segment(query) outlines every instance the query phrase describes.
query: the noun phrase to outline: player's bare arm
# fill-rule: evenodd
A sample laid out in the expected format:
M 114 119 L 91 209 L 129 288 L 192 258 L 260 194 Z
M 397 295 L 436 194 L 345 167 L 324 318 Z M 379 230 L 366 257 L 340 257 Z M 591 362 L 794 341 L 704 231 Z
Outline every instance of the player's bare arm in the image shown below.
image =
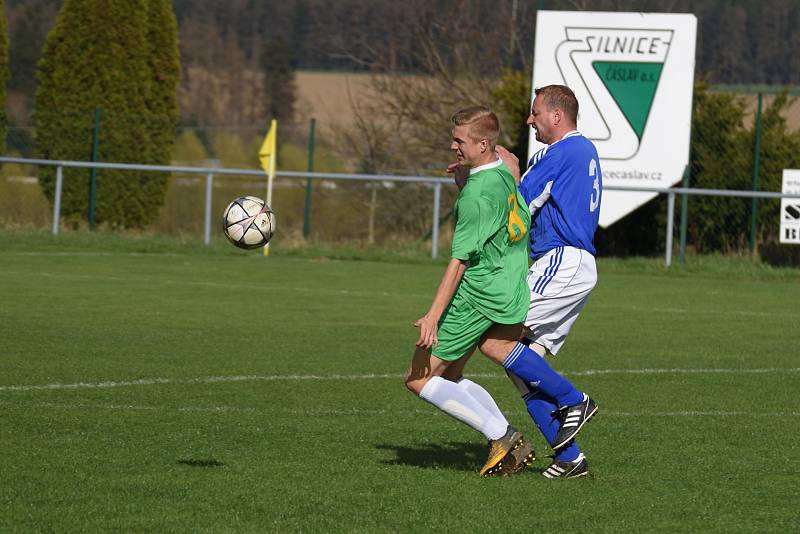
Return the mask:
M 517 184 L 519 184 L 521 176 L 519 164 L 519 160 L 516 156 L 501 145 L 497 145 L 495 148 L 495 152 L 500 159 L 501 159 L 511 172 Z
M 455 183 L 459 190 L 463 189 L 465 187 L 469 177 L 469 169 L 467 168 L 459 162 L 453 162 L 446 168 L 446 172 L 454 175 L 454 179 Z
M 466 269 L 465 263 L 461 260 L 453 258 L 449 262 L 438 288 L 430 308 L 426 314 L 413 324 L 420 329 L 420 335 L 415 346 L 428 349 L 438 344 L 438 339 L 437 335 L 438 323 L 442 314 L 452 299 L 456 289 Z

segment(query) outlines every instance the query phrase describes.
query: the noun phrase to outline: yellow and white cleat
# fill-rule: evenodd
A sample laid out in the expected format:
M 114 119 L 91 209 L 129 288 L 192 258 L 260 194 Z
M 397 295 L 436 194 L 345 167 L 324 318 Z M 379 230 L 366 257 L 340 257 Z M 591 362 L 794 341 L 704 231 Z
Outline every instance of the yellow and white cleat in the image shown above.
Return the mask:
M 504 468 L 503 462 L 507 455 L 513 450 L 521 446 L 524 442 L 523 435 L 513 426 L 509 425 L 505 435 L 498 439 L 489 442 L 490 449 L 487 461 L 481 469 L 479 474 L 482 476 L 492 476 L 501 474 Z
M 523 439 L 523 441 L 507 454 L 505 458 L 501 461 L 502 469 L 498 475 L 503 476 L 509 476 L 517 474 L 521 472 L 536 459 L 532 445 L 528 441 Z

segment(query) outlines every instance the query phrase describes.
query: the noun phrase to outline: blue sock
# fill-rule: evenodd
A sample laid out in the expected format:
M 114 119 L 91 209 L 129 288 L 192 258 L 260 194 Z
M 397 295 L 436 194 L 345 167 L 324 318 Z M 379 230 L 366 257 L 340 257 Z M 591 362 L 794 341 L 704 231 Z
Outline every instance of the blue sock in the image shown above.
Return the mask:
M 556 400 L 559 406 L 570 406 L 580 403 L 583 399 L 583 394 L 579 391 L 566 379 L 559 374 L 547 363 L 545 359 L 527 346 L 518 342 L 503 362 L 504 368 L 521 378 L 527 383 L 536 388 L 551 398 Z
M 551 414 L 558 408 L 553 401 L 540 391 L 534 389 L 523 396 L 528 412 L 536 425 L 542 433 L 549 444 L 553 443 L 560 427 L 560 421 Z M 563 448 L 556 452 L 555 456 L 555 460 L 571 462 L 578 458 L 581 451 L 574 441 L 568 446 Z

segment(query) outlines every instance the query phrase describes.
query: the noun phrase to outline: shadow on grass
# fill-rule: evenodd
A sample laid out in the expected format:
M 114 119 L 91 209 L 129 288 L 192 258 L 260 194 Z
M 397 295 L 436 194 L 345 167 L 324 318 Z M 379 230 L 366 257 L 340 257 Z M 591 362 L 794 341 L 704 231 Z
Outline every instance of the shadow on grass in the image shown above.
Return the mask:
M 487 451 L 487 447 L 478 443 L 450 442 L 441 444 L 433 443 L 415 446 L 384 444 L 375 445 L 377 449 L 392 451 L 396 454 L 396 458 L 381 461 L 389 465 L 406 465 L 434 469 L 446 469 L 468 471 L 476 471 L 484 464 Z
M 179 459 L 176 463 L 181 465 L 185 465 L 194 467 L 211 468 L 221 467 L 225 467 L 225 463 L 212 459 Z

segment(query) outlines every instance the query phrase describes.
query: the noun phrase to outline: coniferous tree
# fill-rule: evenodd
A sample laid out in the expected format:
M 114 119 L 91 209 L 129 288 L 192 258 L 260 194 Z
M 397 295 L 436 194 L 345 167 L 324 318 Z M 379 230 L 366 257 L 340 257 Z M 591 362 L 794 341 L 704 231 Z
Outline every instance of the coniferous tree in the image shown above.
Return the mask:
M 149 142 L 148 148 L 151 152 L 144 156 L 146 161 L 167 165 L 171 159 L 172 150 L 176 137 L 176 127 L 180 118 L 177 96 L 177 89 L 180 79 L 180 66 L 177 23 L 170 0 L 149 0 L 147 29 L 149 79 L 148 97 L 145 102 L 149 119 L 146 123 Z M 166 192 L 168 175 L 162 175 L 155 179 L 151 176 L 142 180 L 142 189 L 147 196 L 160 199 L 158 207 L 162 205 Z
M 175 93 L 179 73 L 175 17 L 167 0 L 65 0 L 55 25 L 47 37 L 38 67 L 39 85 L 36 92 L 34 120 L 37 128 L 37 148 L 40 156 L 49 159 L 86 160 L 91 156 L 95 110 L 100 110 L 99 161 L 163 164 L 168 162 L 177 116 Z M 99 170 L 98 174 L 96 221 L 114 226 L 142 227 L 154 220 L 164 198 L 166 176 L 125 171 Z M 86 170 L 65 169 L 61 212 L 71 221 L 81 220 L 86 212 L 88 198 Z M 47 196 L 52 199 L 54 194 L 54 169 L 43 169 L 40 181 Z

